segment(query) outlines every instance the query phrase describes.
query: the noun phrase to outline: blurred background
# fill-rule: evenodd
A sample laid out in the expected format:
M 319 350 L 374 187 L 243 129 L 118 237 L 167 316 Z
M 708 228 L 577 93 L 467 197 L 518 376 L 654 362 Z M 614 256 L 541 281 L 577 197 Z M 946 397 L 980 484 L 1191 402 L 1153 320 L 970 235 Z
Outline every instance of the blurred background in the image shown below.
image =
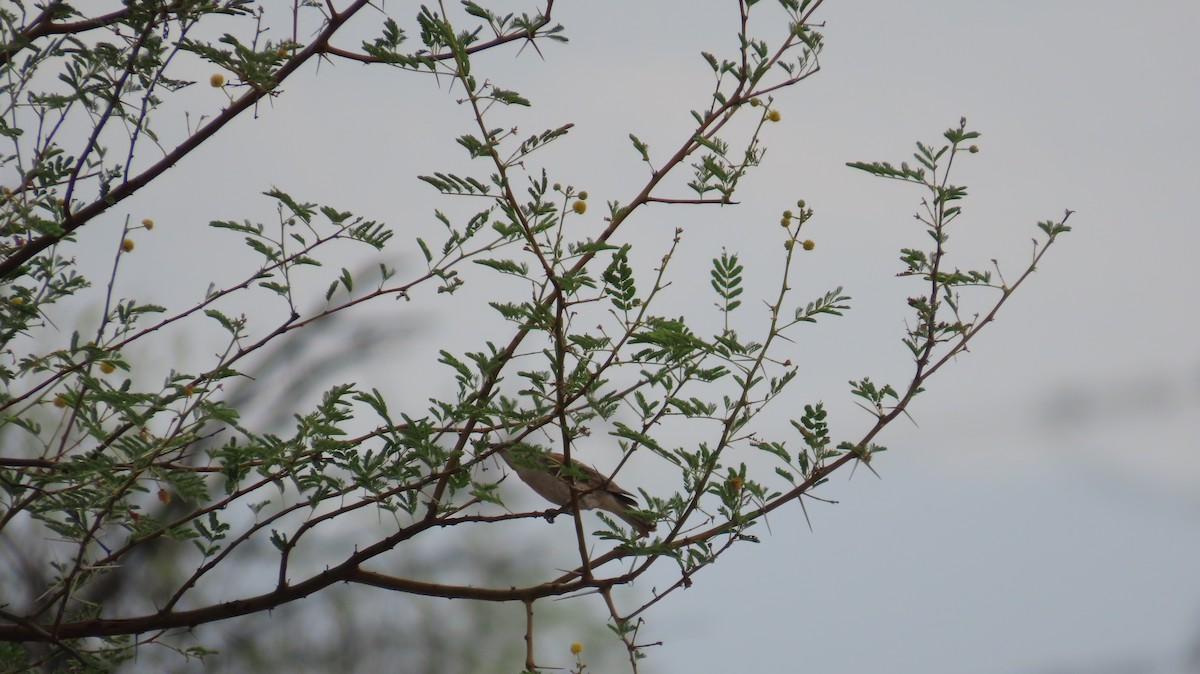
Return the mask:
M 820 73 L 774 98 L 783 120 L 767 129 L 764 165 L 743 182 L 735 208 L 648 208 L 626 233 L 654 261 L 677 227 L 684 228 L 677 278 L 706 283 L 708 262 L 725 247 L 763 264 L 762 275 L 748 263 L 747 308 L 770 291 L 780 212 L 802 198 L 817 212 L 807 231 L 817 245 L 793 280 L 799 302 L 844 285 L 853 311 L 805 330 L 788 354 L 802 369 L 779 413 L 780 425 L 808 402 L 825 401 L 837 439 L 861 437 L 872 419 L 852 403 L 846 381 L 866 377 L 899 387 L 912 374 L 901 339 L 914 281 L 897 278 L 899 249 L 929 240 L 912 217 L 923 194 L 845 167 L 846 161 L 908 161 L 916 139 L 935 144 L 961 116 L 984 135 L 954 177 L 971 191 L 948 247 L 961 268 L 991 269 L 993 257 L 1011 281 L 1029 261 L 1036 222 L 1076 211 L 1056 249 L 965 355 L 935 378 L 903 419 L 876 440 L 890 448 L 866 470 L 838 473 L 817 494 L 837 502 L 778 510 L 757 531 L 761 545 L 742 545 L 647 614 L 641 641 L 656 643 L 641 671 L 784 671 L 911 674 L 1179 674 L 1200 672 L 1200 282 L 1200 228 L 1193 205 L 1199 178 L 1199 4 L 1183 0 L 1142 3 L 1019 0 L 1003 3 L 827 1 L 818 13 L 826 40 Z M 121 280 L 147 302 L 200 297 L 210 281 L 229 282 L 254 263 L 236 236 L 213 237 L 206 224 L 215 219 L 271 220 L 275 206 L 260 193 L 272 187 L 389 223 L 399 231 L 386 262 L 404 272 L 424 264 L 411 239 L 437 231 L 432 209 L 452 210 L 416 174 L 474 170 L 453 138 L 472 129 L 447 82 L 346 62 L 326 62 L 289 80 L 284 95 L 239 120 L 92 231 L 78 245 L 116 246 L 125 213 L 160 224 L 140 237 Z M 733 57 L 737 6 L 713 0 L 602 3 L 558 2 L 553 11 L 572 42 L 533 49 L 514 44 L 477 57 L 476 73 L 533 101 L 511 117 L 524 136 L 573 121 L 572 133 L 537 156 L 554 180 L 590 191 L 592 204 L 627 200 L 646 175 L 626 137 L 633 131 L 659 153 L 675 150 L 712 87 L 700 50 Z M 269 652 L 263 666 L 285 653 L 296 671 L 517 671 L 521 607 L 468 605 L 345 588 L 266 615 L 195 632 L 202 644 Z M 429 396 L 452 392 L 453 382 L 433 363 L 438 349 L 476 349 L 508 328 L 476 310 L 483 293 L 468 284 L 463 293 L 409 307 L 383 300 L 296 345 L 281 361 L 260 363 L 256 394 L 276 392 L 256 422 L 287 424 L 278 414 L 315 399 L 327 382 L 350 381 L 385 391 L 395 408 L 423 409 Z M 522 577 L 515 553 L 553 569 L 569 525 L 531 527 L 520 551 L 484 538 L 447 556 L 381 560 L 380 571 L 454 570 L 482 584 Z M 601 602 L 544 602 L 547 653 L 566 664 L 569 643 L 582 640 L 590 671 L 618 671 L 625 654 L 604 629 Z M 202 333 L 190 333 L 151 357 L 172 364 L 212 352 Z M 762 3 L 760 33 L 777 44 L 780 15 Z M 204 85 L 191 92 L 198 109 L 220 106 L 223 94 Z M 679 285 L 679 314 L 710 303 Z M 651 597 L 652 579 L 626 591 L 631 602 Z M 534 5 L 512 2 L 488 7 L 535 12 Z M 98 258 L 91 276 L 104 279 L 106 261 Z M 588 213 L 598 230 L 603 208 Z

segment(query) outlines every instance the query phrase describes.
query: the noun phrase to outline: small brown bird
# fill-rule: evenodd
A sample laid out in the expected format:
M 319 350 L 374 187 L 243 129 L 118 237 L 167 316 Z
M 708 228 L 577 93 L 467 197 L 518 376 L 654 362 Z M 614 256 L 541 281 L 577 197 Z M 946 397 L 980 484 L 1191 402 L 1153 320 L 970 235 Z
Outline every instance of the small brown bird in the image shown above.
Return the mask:
M 572 486 L 576 490 L 579 506 L 584 509 L 599 509 L 611 512 L 638 530 L 639 537 L 646 537 L 655 528 L 654 523 L 632 510 L 639 505 L 631 493 L 621 488 L 595 469 L 572 459 L 569 470 L 565 464 L 565 456 L 555 452 L 544 452 L 527 445 L 515 448 L 510 444 L 493 445 L 506 463 L 515 471 L 519 478 L 545 499 L 556 505 L 570 508 Z

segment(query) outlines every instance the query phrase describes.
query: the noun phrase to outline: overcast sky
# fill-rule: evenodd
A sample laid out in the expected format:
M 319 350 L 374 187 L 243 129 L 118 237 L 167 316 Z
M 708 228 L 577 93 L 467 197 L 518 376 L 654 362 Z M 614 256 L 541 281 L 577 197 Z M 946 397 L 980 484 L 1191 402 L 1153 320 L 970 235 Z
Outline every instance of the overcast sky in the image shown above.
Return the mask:
M 783 121 L 768 128 L 765 164 L 747 180 L 736 209 L 652 209 L 632 224 L 650 246 L 684 226 L 684 251 L 704 264 L 724 246 L 750 253 L 778 245 L 778 213 L 802 197 L 818 212 L 808 232 L 818 245 L 797 277 L 798 297 L 813 297 L 841 284 L 855 299 L 852 313 L 809 330 L 795 348 L 803 368 L 790 405 L 825 399 L 844 438 L 860 436 L 870 419 L 850 402 L 845 381 L 863 376 L 899 384 L 909 371 L 900 342 L 910 287 L 896 277 L 898 249 L 927 241 L 911 217 L 922 194 L 846 168 L 847 160 L 908 160 L 915 140 L 935 141 L 963 115 L 983 136 L 959 177 L 972 191 L 950 247 L 962 266 L 989 268 L 993 256 L 1014 277 L 1028 260 L 1035 223 L 1074 209 L 1074 228 L 968 354 L 937 378 L 911 411 L 916 423 L 898 423 L 878 440 L 891 448 L 873 464 L 882 480 L 863 470 L 837 475 L 819 493 L 838 505 L 810 505 L 811 532 L 799 507 L 774 513 L 759 546 L 742 546 L 649 616 L 648 638 L 666 643 L 651 651 L 645 672 L 798 671 L 828 674 L 1062 674 L 1080 672 L 1176 674 L 1200 671 L 1200 350 L 1197 196 L 1200 104 L 1200 4 L 1187 0 L 1131 4 L 1103 1 L 828 1 L 820 12 L 827 43 L 819 75 L 775 97 Z M 135 216 L 199 226 L 211 219 L 269 218 L 272 206 L 258 194 L 274 184 L 296 195 L 390 222 L 405 240 L 432 227 L 431 208 L 444 207 L 414 175 L 467 166 L 452 138 L 470 130 L 468 113 L 434 80 L 348 63 L 325 64 L 288 82 L 286 94 L 252 118 L 237 121 L 163 179 L 176 186 L 126 202 Z M 589 190 L 595 203 L 627 199 L 644 174 L 626 138 L 633 131 L 662 153 L 687 133 L 688 109 L 704 107 L 711 76 L 698 51 L 733 56 L 736 8 L 715 0 L 560 2 L 554 9 L 572 42 L 541 47 L 546 59 L 513 46 L 478 57 L 476 72 L 533 100 L 518 118 L 523 134 L 572 122 L 575 130 L 542 156 L 554 180 Z M 469 293 L 451 303 L 426 305 L 392 366 L 407 374 L 435 348 L 479 348 Z M 173 267 L 153 292 L 199 294 L 215 274 L 195 260 L 241 253 L 159 229 L 138 241 L 138 251 Z M 374 362 L 358 366 L 350 378 L 421 406 L 431 391 L 402 387 Z M 419 254 L 398 244 L 392 263 L 415 266 Z

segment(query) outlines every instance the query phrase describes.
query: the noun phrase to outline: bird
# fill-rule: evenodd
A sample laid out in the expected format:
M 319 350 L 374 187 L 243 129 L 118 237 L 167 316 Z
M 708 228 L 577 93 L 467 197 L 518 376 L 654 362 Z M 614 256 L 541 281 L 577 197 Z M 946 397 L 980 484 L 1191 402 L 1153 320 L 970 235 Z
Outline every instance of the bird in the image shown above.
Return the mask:
M 634 510 L 638 504 L 632 494 L 618 486 L 608 477 L 591 467 L 572 458 L 567 470 L 565 455 L 555 452 L 543 452 L 529 445 L 514 445 L 510 443 L 492 445 L 505 462 L 512 468 L 519 478 L 541 496 L 555 505 L 570 509 L 572 486 L 577 493 L 577 501 L 581 509 L 601 509 L 612 513 L 636 529 L 640 538 L 648 536 L 655 528 L 654 522 Z

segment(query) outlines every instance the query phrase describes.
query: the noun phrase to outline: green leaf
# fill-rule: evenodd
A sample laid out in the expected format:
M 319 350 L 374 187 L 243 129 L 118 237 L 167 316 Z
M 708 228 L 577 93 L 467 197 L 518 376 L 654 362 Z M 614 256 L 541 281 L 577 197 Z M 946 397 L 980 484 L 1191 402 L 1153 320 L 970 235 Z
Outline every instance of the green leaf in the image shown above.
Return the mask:
M 519 263 L 512 260 L 482 259 L 474 259 L 474 263 L 497 270 L 503 273 L 515 275 L 524 278 L 528 278 L 529 270 L 528 265 L 524 263 Z
M 528 100 L 521 96 L 517 92 L 497 88 L 493 88 L 490 98 L 507 105 L 519 105 L 528 107 L 532 104 Z
M 605 291 L 616 308 L 624 312 L 630 311 L 640 305 L 640 300 L 637 299 L 633 271 L 628 261 L 628 254 L 631 246 L 627 243 L 615 253 L 611 262 L 602 275 L 602 279 L 605 284 Z
M 631 133 L 630 132 L 629 137 L 632 142 L 635 149 L 640 155 L 643 161 L 650 162 L 650 159 L 648 155 L 648 145 L 641 141 L 638 137 Z
M 710 273 L 710 284 L 724 302 L 716 306 L 726 314 L 730 313 L 741 305 L 741 301 L 735 299 L 743 293 L 742 282 L 742 275 L 743 267 L 739 264 L 737 254 L 731 255 L 723 250 L 721 256 L 713 259 L 713 267 Z
M 809 303 L 804 307 L 796 309 L 795 318 L 796 322 L 815 322 L 817 316 L 823 314 L 841 316 L 843 311 L 847 310 L 851 307 L 846 303 L 852 298 L 842 294 L 843 289 L 840 287 L 828 292 L 822 297 Z

